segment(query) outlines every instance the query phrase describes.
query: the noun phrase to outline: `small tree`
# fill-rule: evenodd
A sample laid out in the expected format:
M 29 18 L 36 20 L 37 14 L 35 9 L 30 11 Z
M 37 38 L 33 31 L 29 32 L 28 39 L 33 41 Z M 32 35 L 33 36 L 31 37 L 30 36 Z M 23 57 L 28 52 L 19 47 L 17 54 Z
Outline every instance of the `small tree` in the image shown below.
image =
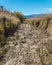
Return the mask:
M 0 6 L 0 11 L 3 11 L 3 6 Z
M 19 18 L 21 22 L 22 24 L 25 19 L 25 16 L 20 12 L 16 12 L 16 10 L 13 14 L 18 18 Z

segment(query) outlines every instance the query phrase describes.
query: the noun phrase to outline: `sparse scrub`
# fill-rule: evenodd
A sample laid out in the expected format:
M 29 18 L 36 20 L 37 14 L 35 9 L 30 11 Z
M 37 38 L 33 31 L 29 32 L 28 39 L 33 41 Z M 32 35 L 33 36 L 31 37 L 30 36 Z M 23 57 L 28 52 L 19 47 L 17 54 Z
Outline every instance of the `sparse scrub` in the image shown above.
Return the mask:
M 10 14 L 10 13 L 7 12 L 4 12 L 5 11 L 1 12 L 1 14 L 0 14 L 0 49 L 2 48 L 2 50 L 0 50 L 0 59 L 6 53 L 6 50 L 8 51 L 8 46 L 7 49 L 5 48 L 7 44 L 9 46 L 8 41 L 7 41 L 7 37 L 15 32 L 20 22 L 20 20 L 13 15 Z M 0 60 L 1 60 L 1 59 Z
M 33 27 L 38 28 L 44 30 L 46 30 L 47 29 L 50 22 L 51 19 L 52 21 L 52 16 L 50 15 L 46 15 L 45 17 L 39 18 L 34 18 L 26 19 L 25 22 L 26 23 L 33 25 Z
M 16 12 L 16 11 L 12 14 L 15 15 L 16 18 L 20 18 L 19 19 L 22 24 L 25 20 L 25 16 L 20 12 Z

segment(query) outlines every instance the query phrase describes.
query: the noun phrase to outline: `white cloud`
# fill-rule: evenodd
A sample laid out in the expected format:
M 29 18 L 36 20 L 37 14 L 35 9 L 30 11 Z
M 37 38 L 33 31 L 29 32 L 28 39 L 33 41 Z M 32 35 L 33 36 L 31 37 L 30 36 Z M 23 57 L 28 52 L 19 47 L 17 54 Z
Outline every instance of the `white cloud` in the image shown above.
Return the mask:
M 52 8 L 48 8 L 48 11 L 52 12 Z
M 46 10 L 50 12 L 52 12 L 52 8 L 43 8 Z

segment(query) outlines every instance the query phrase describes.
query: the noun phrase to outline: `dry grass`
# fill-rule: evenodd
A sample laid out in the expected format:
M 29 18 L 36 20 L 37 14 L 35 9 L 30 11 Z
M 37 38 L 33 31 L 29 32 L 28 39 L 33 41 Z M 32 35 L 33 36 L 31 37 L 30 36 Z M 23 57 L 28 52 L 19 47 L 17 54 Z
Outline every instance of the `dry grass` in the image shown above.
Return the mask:
M 4 16 L 5 17 L 10 20 L 12 21 L 12 23 L 16 25 L 17 24 L 21 21 L 13 15 L 10 14 L 6 12 L 2 12 L 1 14 L 0 12 L 0 18 L 1 20 Z
M 34 28 L 37 28 L 45 31 L 46 30 L 48 34 L 52 35 L 52 15 L 45 15 L 44 17 L 38 18 L 30 18 L 25 20 L 25 24 L 26 23 L 33 25 Z

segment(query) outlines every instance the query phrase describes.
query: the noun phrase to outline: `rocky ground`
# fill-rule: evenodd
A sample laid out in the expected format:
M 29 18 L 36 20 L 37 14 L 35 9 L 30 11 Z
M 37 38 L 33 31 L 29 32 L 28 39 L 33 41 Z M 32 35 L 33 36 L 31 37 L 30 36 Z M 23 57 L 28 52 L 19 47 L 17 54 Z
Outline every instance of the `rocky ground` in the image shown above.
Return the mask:
M 52 52 L 49 51 L 52 50 L 52 45 L 51 47 L 52 43 L 52 36 L 48 36 L 45 32 L 38 29 L 33 29 L 33 27 L 31 25 L 27 24 L 20 24 L 19 29 L 15 32 L 13 36 L 7 38 L 9 39 L 7 39 L 9 43 L 9 50 L 8 51 L 4 56 L 1 62 L 0 61 L 0 65 L 52 65 Z

